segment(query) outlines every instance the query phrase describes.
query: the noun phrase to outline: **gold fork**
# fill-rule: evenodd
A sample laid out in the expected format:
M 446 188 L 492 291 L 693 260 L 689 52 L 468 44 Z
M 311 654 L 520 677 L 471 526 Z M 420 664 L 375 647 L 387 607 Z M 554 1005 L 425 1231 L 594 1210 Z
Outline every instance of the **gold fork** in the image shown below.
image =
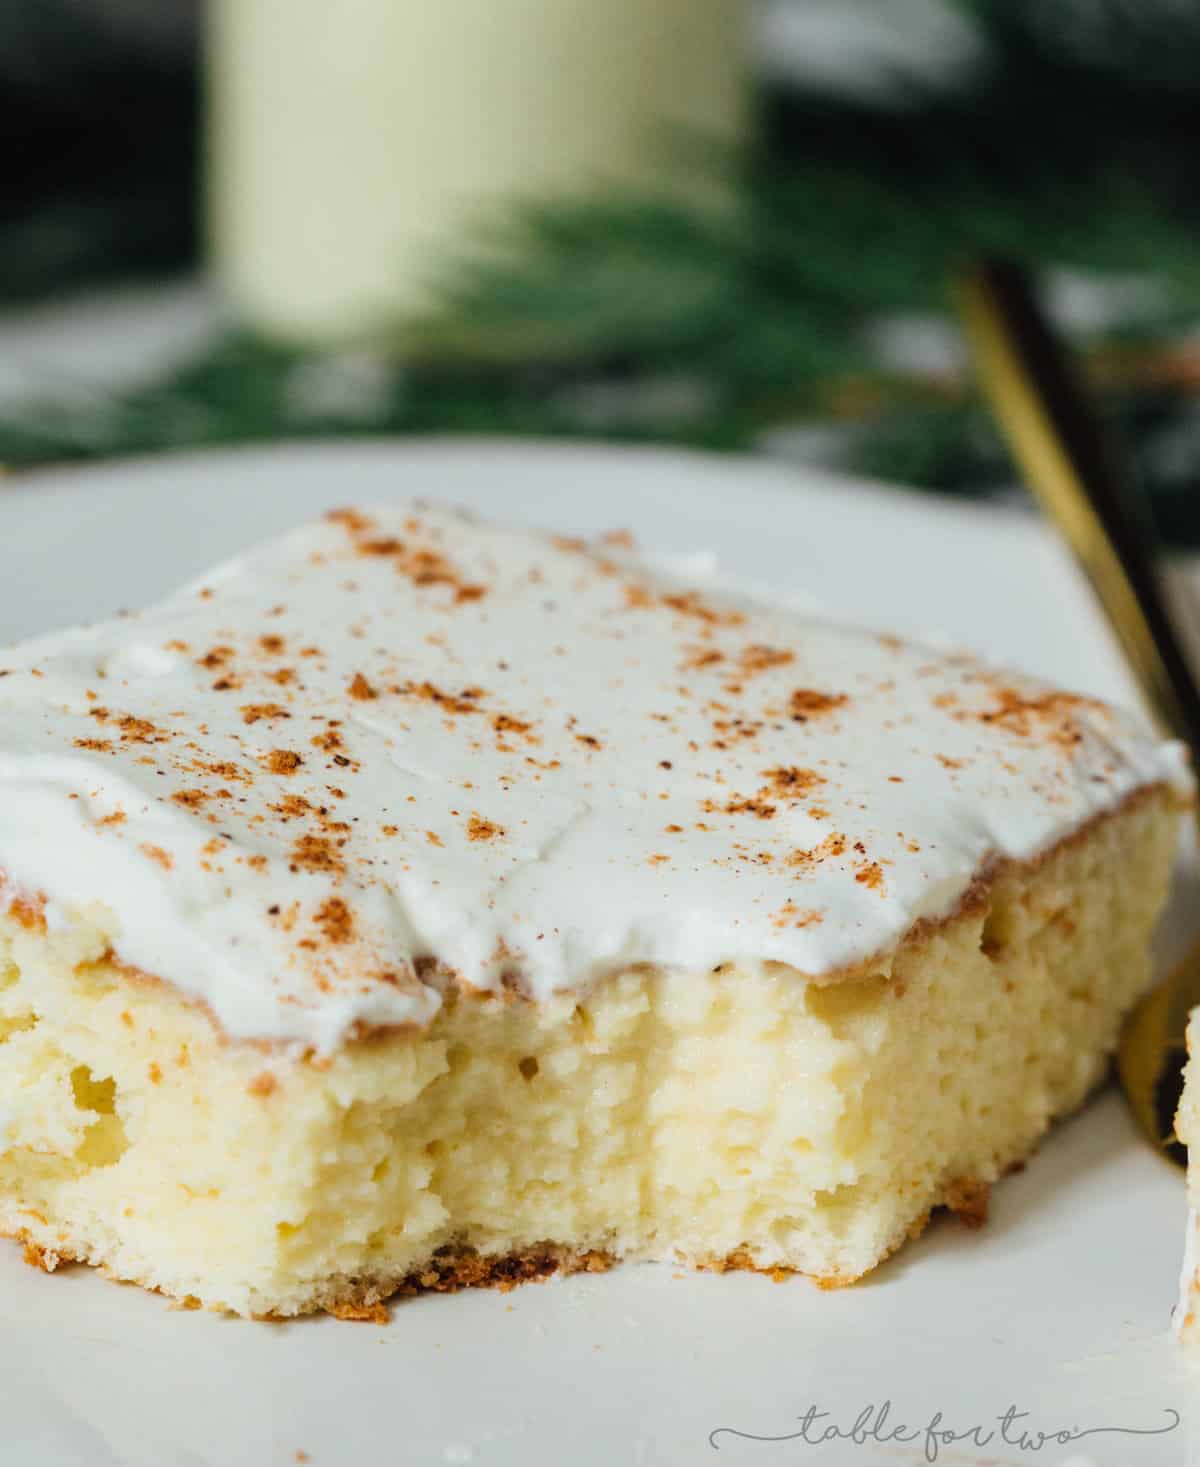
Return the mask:
M 1148 704 L 1162 730 L 1186 743 L 1200 769 L 1200 692 L 1162 592 L 1153 533 L 1131 488 L 1132 473 L 1100 424 L 1066 352 L 1049 325 L 1023 269 L 1000 260 L 982 265 L 958 282 L 957 305 L 971 342 L 981 384 L 1016 460 L 1047 517 L 1059 528 L 1086 574 L 1122 646 Z M 1200 1001 L 1200 942 L 1170 976 L 1139 1003 L 1124 1027 L 1118 1054 L 1119 1079 L 1141 1129 L 1160 1153 L 1177 1164 L 1186 1164 L 1186 1151 L 1173 1136 L 1173 1120 L 1182 1084 L 1187 1016 Z

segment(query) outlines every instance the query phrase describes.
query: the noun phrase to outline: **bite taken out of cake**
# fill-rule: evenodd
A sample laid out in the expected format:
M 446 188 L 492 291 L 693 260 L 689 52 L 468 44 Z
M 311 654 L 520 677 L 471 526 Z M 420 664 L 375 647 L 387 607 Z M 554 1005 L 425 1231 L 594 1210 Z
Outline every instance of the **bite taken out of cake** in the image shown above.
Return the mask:
M 1147 948 L 1192 786 L 1181 752 L 1106 705 L 943 651 L 812 620 L 760 598 L 673 578 L 618 543 L 589 544 L 484 525 L 444 509 L 417 505 L 335 513 L 243 555 L 144 613 L 0 651 L 0 1226 L 46 1268 L 72 1258 L 176 1297 L 247 1315 L 374 1314 L 388 1296 L 647 1258 L 801 1272 L 838 1286 L 871 1270 L 945 1204 L 978 1215 L 989 1186 L 1100 1081 L 1125 1013 L 1148 982 Z

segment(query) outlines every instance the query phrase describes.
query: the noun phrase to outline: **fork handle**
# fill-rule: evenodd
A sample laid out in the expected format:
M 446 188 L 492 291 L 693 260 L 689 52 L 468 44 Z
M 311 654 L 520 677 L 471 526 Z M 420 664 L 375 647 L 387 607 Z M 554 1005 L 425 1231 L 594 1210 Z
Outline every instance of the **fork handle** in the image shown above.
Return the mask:
M 1156 536 L 1132 487 L 1133 476 L 1096 415 L 1069 356 L 1048 322 L 1024 269 L 1009 261 L 990 261 L 972 270 L 957 285 L 957 304 L 972 344 L 981 384 L 1017 462 L 1047 517 L 1058 526 L 1085 572 L 1121 644 L 1150 707 L 1165 730 L 1186 742 L 1200 768 L 1200 690 L 1162 591 L 1157 565 Z

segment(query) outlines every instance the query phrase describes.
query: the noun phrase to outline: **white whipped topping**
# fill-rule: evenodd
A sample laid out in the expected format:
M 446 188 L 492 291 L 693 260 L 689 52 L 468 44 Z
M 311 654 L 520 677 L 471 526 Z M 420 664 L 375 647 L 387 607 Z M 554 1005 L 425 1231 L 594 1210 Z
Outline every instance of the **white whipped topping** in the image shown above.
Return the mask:
M 1200 1233 L 1200 1215 L 1194 1206 L 1189 1205 L 1185 1233 L 1185 1247 L 1181 1265 L 1177 1305 L 1173 1313 L 1173 1329 L 1176 1336 L 1182 1336 L 1189 1315 L 1192 1311 L 1192 1291 L 1196 1282 L 1198 1258 L 1197 1244 Z
M 513 983 L 535 998 L 586 986 L 635 961 L 696 970 L 726 961 L 786 963 L 807 976 L 825 976 L 894 947 L 917 919 L 947 915 L 991 859 L 1031 856 L 1151 782 L 1190 786 L 1181 748 L 1159 744 L 1126 715 L 955 655 L 814 621 L 764 599 L 689 585 L 612 542 L 591 547 L 478 524 L 445 510 L 421 506 L 330 517 L 248 552 L 146 613 L 39 639 L 0 655 L 0 866 L 14 891 L 47 899 L 55 916 L 99 902 L 116 916 L 116 956 L 205 1002 L 228 1035 L 294 1041 L 328 1051 L 364 1026 L 429 1022 L 449 978 L 484 990 Z

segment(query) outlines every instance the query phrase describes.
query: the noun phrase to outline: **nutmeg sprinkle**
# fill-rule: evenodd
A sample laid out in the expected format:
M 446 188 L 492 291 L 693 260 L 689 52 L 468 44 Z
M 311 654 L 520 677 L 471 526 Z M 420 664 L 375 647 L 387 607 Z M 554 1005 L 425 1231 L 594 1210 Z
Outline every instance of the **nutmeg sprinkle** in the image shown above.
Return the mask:
M 265 769 L 272 774 L 284 776 L 289 776 L 295 774 L 303 763 L 303 756 L 293 750 L 281 749 L 273 749 L 263 756 L 262 763 Z
M 351 698 L 361 701 L 375 700 L 379 695 L 361 672 L 356 672 L 348 687 L 348 693 Z

